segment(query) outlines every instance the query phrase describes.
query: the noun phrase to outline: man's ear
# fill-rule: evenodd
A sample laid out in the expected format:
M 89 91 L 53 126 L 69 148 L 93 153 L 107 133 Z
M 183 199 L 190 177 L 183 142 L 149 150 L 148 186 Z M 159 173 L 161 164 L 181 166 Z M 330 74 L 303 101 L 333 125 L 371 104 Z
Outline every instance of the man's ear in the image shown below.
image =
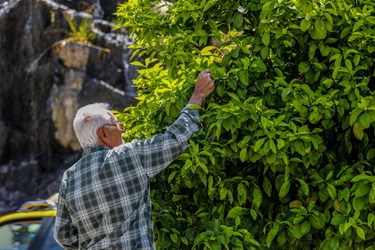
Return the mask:
M 103 128 L 105 127 L 100 127 L 97 131 L 98 141 L 99 145 L 103 145 L 107 146 L 107 142 L 108 138 L 107 131 Z

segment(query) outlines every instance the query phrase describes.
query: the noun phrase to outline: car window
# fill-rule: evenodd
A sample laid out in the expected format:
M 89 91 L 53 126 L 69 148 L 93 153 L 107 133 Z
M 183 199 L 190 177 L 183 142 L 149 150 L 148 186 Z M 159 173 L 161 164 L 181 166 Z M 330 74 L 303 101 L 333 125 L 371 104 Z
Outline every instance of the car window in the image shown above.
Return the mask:
M 34 221 L 17 221 L 6 224 L 1 226 L 0 229 L 1 240 L 0 241 L 0 250 L 26 250 L 31 242 L 35 236 L 41 225 L 39 221 L 32 220 Z
M 35 220 L 26 219 L 14 221 L 9 222 L 0 226 L 0 250 L 61 250 L 62 248 L 58 245 L 53 237 L 53 232 L 55 217 L 43 217 L 43 219 Z
M 52 225 L 49 229 L 43 241 L 42 247 L 39 249 L 34 249 L 37 250 L 60 250 L 64 249 L 60 247 L 56 242 L 53 236 L 53 225 L 55 224 L 52 224 Z
M 37 234 L 31 243 L 28 250 L 62 250 L 62 248 L 58 245 L 53 236 L 53 232 L 55 220 L 55 217 L 44 217 L 42 220 L 41 224 L 41 228 L 39 229 Z

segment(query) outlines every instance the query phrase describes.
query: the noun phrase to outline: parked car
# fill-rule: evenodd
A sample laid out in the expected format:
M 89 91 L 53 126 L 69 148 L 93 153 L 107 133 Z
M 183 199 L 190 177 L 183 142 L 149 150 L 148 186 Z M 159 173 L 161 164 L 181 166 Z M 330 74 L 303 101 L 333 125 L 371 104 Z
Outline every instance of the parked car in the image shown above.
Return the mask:
M 0 250 L 60 250 L 62 249 L 57 243 L 53 237 L 53 230 L 56 214 L 56 208 L 57 194 L 46 200 L 31 201 L 24 203 L 17 211 L 0 216 Z

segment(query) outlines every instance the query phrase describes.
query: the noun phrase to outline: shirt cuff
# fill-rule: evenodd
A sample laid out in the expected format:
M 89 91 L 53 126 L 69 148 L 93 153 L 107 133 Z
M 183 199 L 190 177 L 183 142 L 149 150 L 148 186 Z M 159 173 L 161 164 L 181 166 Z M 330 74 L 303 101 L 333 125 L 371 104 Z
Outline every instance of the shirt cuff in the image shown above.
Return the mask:
M 181 111 L 180 113 L 184 113 L 185 114 L 195 123 L 199 125 L 199 127 L 202 127 L 202 124 L 200 120 L 199 109 L 200 106 L 198 105 L 191 104 L 187 104 Z

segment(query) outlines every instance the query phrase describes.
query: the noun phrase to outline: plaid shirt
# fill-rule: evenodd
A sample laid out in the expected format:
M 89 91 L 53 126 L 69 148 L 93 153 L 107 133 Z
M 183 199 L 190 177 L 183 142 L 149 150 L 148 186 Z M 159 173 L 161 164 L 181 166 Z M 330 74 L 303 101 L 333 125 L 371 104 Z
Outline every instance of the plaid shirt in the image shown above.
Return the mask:
M 164 134 L 157 135 L 152 138 L 126 143 L 112 149 L 102 146 L 85 149 L 82 158 L 64 173 L 60 187 L 54 236 L 58 243 L 66 249 L 155 249 L 151 211 L 149 180 L 164 169 L 188 147 L 188 141 L 192 134 L 199 129 L 200 125 L 199 111 L 185 107 L 176 121 L 168 128 Z

